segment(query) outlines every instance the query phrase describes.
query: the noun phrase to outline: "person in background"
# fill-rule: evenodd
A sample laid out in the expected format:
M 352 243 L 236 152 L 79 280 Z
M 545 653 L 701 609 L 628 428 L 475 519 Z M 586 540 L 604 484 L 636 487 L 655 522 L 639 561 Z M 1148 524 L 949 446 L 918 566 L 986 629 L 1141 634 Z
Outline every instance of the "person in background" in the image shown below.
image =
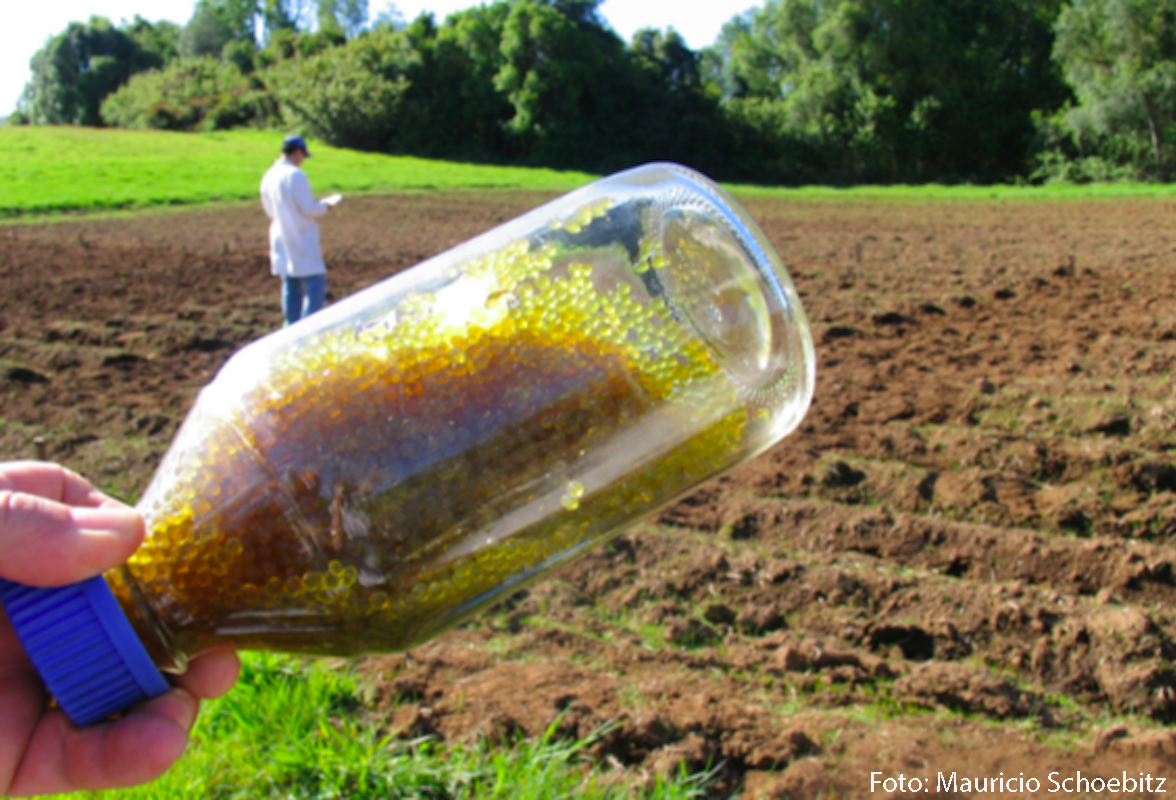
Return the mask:
M 308 178 L 300 167 L 310 156 L 304 137 L 293 135 L 285 137 L 282 146 L 282 155 L 265 174 L 260 185 L 261 203 L 271 221 L 269 232 L 271 271 L 282 279 L 282 308 L 287 324 L 292 324 L 321 309 L 325 302 L 327 287 L 326 268 L 321 252 L 317 219 L 328 213 L 330 205 L 315 199 Z
M 23 796 L 127 787 L 155 780 L 183 753 L 202 698 L 218 697 L 231 689 L 241 667 L 235 652 L 214 652 L 193 660 L 184 675 L 172 677 L 173 689 L 135 707 L 117 719 L 78 729 L 59 708 L 52 707 L 43 685 L 0 606 L 0 796 Z M 0 463 L 0 578 L 32 586 L 55 587 L 83 581 L 126 562 L 145 536 L 144 520 L 137 512 L 98 491 L 84 479 L 59 465 L 37 462 Z

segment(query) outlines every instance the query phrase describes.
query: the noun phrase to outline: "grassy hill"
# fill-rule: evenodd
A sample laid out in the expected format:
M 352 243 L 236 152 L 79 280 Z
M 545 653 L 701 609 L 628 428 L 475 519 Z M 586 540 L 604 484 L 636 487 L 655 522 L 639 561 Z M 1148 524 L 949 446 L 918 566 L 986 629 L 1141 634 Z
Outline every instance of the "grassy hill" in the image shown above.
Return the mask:
M 278 153 L 280 136 L 277 132 L 237 131 L 200 134 L 65 127 L 23 127 L 0 125 L 0 183 L 5 190 L 0 197 L 0 219 L 67 212 L 90 212 L 239 200 L 255 197 L 260 177 Z M 561 192 L 583 185 L 597 176 L 579 172 L 470 164 L 350 151 L 311 141 L 314 158 L 306 167 L 318 192 L 360 193 L 471 189 L 520 189 Z M 741 186 L 730 187 L 741 195 L 821 202 L 962 202 L 1165 197 L 1176 195 L 1173 184 L 1109 184 L 1078 186 L 879 186 L 786 188 Z
M 279 153 L 281 135 L 273 132 L 240 131 L 200 134 L 63 127 L 26 127 L 0 126 L 0 183 L 5 189 L 0 198 L 0 218 L 68 211 L 95 211 L 237 200 L 256 197 L 261 176 Z M 592 180 L 594 176 L 581 173 L 457 163 L 350 151 L 311 141 L 312 160 L 305 166 L 318 193 L 392 192 L 463 189 L 520 189 L 565 192 Z

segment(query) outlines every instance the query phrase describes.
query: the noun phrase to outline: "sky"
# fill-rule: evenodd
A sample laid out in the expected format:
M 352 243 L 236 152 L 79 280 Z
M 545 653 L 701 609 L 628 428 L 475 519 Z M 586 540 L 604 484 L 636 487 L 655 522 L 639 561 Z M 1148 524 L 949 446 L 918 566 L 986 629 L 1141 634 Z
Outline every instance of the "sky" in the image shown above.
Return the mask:
M 115 23 L 132 20 L 137 14 L 152 22 L 163 20 L 184 24 L 190 19 L 196 0 L 34 0 L 29 5 L 15 4 L 6 15 L 6 23 L 0 27 L 0 118 L 11 112 L 30 77 L 29 62 L 35 52 L 43 47 L 49 38 L 64 30 L 70 22 L 88 20 L 91 15 L 103 16 Z M 762 0 L 744 0 L 731 6 L 724 3 L 695 0 L 604 0 L 599 10 L 614 30 L 626 41 L 641 27 L 674 28 L 692 49 L 697 50 L 713 44 L 723 24 L 741 11 L 761 5 Z M 432 11 L 440 23 L 448 13 L 482 4 L 465 0 L 397 0 L 393 6 L 405 21 L 410 21 L 422 11 Z M 372 19 L 392 5 L 387 0 L 368 0 Z

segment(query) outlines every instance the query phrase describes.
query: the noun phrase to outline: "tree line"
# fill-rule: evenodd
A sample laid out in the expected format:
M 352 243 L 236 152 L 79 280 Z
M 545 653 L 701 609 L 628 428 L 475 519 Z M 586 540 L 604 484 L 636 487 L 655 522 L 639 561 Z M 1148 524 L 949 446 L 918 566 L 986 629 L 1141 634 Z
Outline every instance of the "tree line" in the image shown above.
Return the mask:
M 342 147 L 452 159 L 608 171 L 650 160 L 677 160 L 724 179 L 770 184 L 1170 179 L 1176 160 L 1176 0 L 773 0 L 729 20 L 715 44 L 695 53 L 674 30 L 643 29 L 626 43 L 601 18 L 598 0 L 499 0 L 437 20 L 427 13 L 408 23 L 389 16 L 370 22 L 366 0 L 199 0 L 187 25 L 135 21 L 116 25 L 102 18 L 71 24 L 32 58 L 32 79 L 10 122 L 198 131 L 246 127 L 301 131 Z

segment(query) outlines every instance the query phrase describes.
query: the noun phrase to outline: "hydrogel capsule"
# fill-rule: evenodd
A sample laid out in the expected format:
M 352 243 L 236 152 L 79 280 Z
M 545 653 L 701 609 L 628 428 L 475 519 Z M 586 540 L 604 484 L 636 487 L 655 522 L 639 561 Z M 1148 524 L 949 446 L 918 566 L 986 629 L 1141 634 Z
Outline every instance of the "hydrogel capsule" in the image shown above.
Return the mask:
M 102 718 L 168 687 L 159 670 L 182 672 L 190 658 L 219 647 L 345 656 L 402 650 L 421 643 L 681 496 L 699 483 L 766 449 L 796 427 L 809 406 L 816 372 L 813 345 L 804 312 L 778 257 L 749 216 L 723 190 L 700 175 L 677 165 L 653 164 L 600 180 L 246 347 L 204 389 L 138 506 L 148 522 L 148 538 L 127 564 L 87 583 L 50 591 L 5 584 L 0 595 L 34 662 L 62 706 L 79 725 Z

